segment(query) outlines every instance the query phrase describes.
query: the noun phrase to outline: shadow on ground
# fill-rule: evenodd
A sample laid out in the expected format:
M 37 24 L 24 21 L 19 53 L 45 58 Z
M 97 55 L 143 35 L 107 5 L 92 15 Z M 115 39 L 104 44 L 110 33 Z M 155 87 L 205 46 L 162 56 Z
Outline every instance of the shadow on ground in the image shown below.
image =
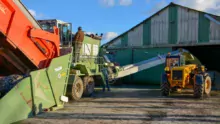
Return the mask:
M 60 119 L 58 120 L 66 119 L 74 119 L 93 120 L 134 120 L 151 121 L 164 121 L 162 122 L 170 121 L 174 121 L 172 122 L 178 121 L 187 122 L 185 121 L 192 122 L 220 122 L 220 116 L 216 115 L 180 115 L 168 115 L 164 112 L 160 111 L 150 111 L 145 114 L 146 115 L 140 114 L 111 114 L 101 113 L 91 114 L 73 113 L 50 113 L 45 116 L 47 117 L 36 117 L 36 119 Z M 219 120 L 213 120 L 213 118 L 216 119 L 216 118 Z M 210 119 L 205 119 L 205 118 L 209 118 Z M 43 116 L 42 114 L 41 116 Z M 24 122 L 23 124 L 25 124 Z
M 212 91 L 211 96 L 203 99 L 194 99 L 192 90 L 185 90 L 181 93 L 174 93 L 168 97 L 162 97 L 160 94 L 160 90 L 155 88 L 148 88 L 144 87 L 140 88 L 122 88 L 114 87 L 111 92 L 102 92 L 101 89 L 97 89 L 93 97 L 91 98 L 84 98 L 77 102 L 73 102 L 67 103 L 63 109 L 53 112 L 43 113 L 32 119 L 27 120 L 22 122 L 23 124 L 35 122 L 48 123 L 54 123 L 58 122 L 63 123 L 65 122 L 70 123 L 87 123 L 139 123 L 149 123 L 153 122 L 158 123 L 158 122 L 165 123 L 175 123 L 179 122 L 186 123 L 184 122 L 195 123 L 220 123 L 220 92 Z

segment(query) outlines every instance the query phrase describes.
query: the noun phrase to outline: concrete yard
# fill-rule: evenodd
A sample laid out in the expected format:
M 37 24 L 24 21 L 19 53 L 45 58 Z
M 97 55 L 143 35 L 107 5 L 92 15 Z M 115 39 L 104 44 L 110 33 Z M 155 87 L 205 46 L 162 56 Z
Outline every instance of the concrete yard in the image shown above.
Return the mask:
M 34 118 L 26 120 L 21 123 L 26 124 L 123 124 L 159 124 L 161 123 L 166 124 L 170 123 L 181 124 L 193 123 L 203 124 L 216 123 L 220 123 L 220 91 L 212 91 L 211 96 L 203 99 L 205 100 L 197 100 L 192 97 L 192 90 L 187 90 L 180 94 L 176 93 L 169 97 L 160 97 L 160 90 L 157 88 L 141 87 L 143 88 L 138 87 L 134 88 L 133 86 L 124 86 L 117 88 L 112 88 L 112 91 L 103 93 L 100 89 L 97 89 L 94 97 L 90 98 L 84 98 L 80 100 L 82 101 L 67 103 L 65 106 L 65 108 L 60 110 L 41 114 Z

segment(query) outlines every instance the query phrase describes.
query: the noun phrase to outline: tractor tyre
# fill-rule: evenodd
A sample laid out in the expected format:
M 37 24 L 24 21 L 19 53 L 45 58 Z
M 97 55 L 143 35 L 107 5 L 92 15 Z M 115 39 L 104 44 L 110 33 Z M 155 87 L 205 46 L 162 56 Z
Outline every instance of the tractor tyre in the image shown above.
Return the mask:
M 211 91 L 212 83 L 210 76 L 206 76 L 204 80 L 204 94 L 208 95 L 209 96 Z
M 204 88 L 204 83 L 200 84 L 195 84 L 194 89 L 194 97 L 197 98 L 203 98 Z
M 95 83 L 93 77 L 91 77 L 87 76 L 83 78 L 83 82 L 84 88 L 83 95 L 84 97 L 88 97 L 91 96 L 94 91 L 95 85 Z
M 167 82 L 163 83 L 162 82 L 161 89 L 161 95 L 164 96 L 169 96 L 170 94 L 170 90 L 169 83 Z
M 77 76 L 76 77 L 76 78 L 72 86 L 72 89 L 71 96 L 74 101 L 79 101 L 77 100 L 81 99 L 83 92 L 83 82 L 81 78 Z

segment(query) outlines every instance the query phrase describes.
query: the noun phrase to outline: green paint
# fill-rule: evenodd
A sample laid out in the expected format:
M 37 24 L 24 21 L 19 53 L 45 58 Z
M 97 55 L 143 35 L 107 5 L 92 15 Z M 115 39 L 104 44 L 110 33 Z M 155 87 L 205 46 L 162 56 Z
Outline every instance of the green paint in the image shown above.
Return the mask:
M 53 95 L 53 91 L 50 86 L 50 82 L 46 72 L 46 69 L 41 69 L 43 70 L 34 71 L 36 72 L 31 72 L 31 78 L 34 100 L 34 104 L 36 109 L 35 113 L 37 114 L 42 111 L 43 108 L 49 108 L 56 105 Z M 55 78 L 58 76 L 54 77 Z
M 18 83 L 13 89 L 0 100 L 0 115 L 1 119 L 0 120 L 0 124 L 4 124 L 11 123 L 23 120 L 33 116 L 35 114 L 37 114 L 45 109 L 49 109 L 54 107 L 58 107 L 59 108 L 64 105 L 62 101 L 60 101 L 60 97 L 66 93 L 66 90 L 69 73 L 70 65 L 71 60 L 72 62 L 72 52 L 70 53 L 60 57 L 54 58 L 50 64 L 49 68 L 38 70 L 39 71 L 34 71 L 30 73 L 30 77 L 25 78 Z M 57 75 L 61 73 L 61 77 Z M 61 66 L 62 68 L 59 67 Z
M 92 56 L 98 56 L 94 54 L 94 50 L 92 49 L 94 49 L 94 45 L 97 45 L 98 47 L 98 51 L 101 43 L 101 41 L 99 40 L 97 40 L 87 36 L 85 36 L 84 39 L 83 43 L 86 44 L 92 45 L 91 46 L 91 50 L 89 55 Z M 81 48 L 81 52 L 82 54 L 82 50 Z M 87 47 L 89 47 L 88 45 Z
M 132 82 L 135 82 L 135 84 L 160 84 L 161 74 L 164 70 L 164 65 L 158 65 L 158 66 L 142 71 L 135 74 L 133 74 L 133 78 Z M 148 49 L 138 49 L 134 51 L 134 63 L 135 63 L 152 58 L 152 57 L 156 57 L 158 54 L 162 54 L 167 53 L 173 50 L 170 48 L 150 48 Z
M 63 102 L 60 101 L 60 97 L 61 95 L 65 95 L 66 91 L 67 84 L 70 72 L 70 68 L 72 61 L 72 53 L 56 58 L 54 58 L 51 63 L 49 68 L 47 70 L 47 75 L 50 81 L 50 84 L 53 91 L 57 107 L 63 105 Z M 62 70 L 58 71 L 55 71 L 55 69 L 61 68 L 59 67 L 62 67 Z
M 63 102 L 59 100 L 61 96 L 66 94 L 66 89 L 69 75 L 69 71 L 71 63 L 72 57 L 72 53 L 56 58 L 53 59 L 48 68 L 39 70 L 37 71 L 31 72 L 31 77 L 33 92 L 34 100 L 34 104 L 36 108 L 36 112 L 34 113 L 38 114 L 43 108 L 58 107 L 63 106 Z
M 169 37 L 169 44 L 176 44 L 178 36 L 178 7 L 175 5 L 171 5 L 169 8 L 169 35 L 168 33 Z
M 31 93 L 32 95 L 31 86 L 31 81 L 29 77 L 24 79 L 12 89 L 11 90 L 9 93 L 0 100 L 0 124 L 8 124 L 26 119 L 26 118 L 33 117 L 32 106 L 31 101 L 29 105 L 27 103 L 28 100 L 32 100 L 32 98 Z M 22 96 L 23 94 L 23 98 Z
M 147 20 L 147 21 L 143 23 L 143 45 L 150 45 L 151 43 L 151 20 Z
M 128 34 L 127 33 L 125 34 L 121 37 L 121 46 L 124 47 L 128 45 Z
M 103 61 L 101 57 L 99 57 L 100 43 L 101 41 L 96 39 L 90 38 L 92 37 L 85 36 L 83 41 L 84 47 L 82 47 L 81 52 L 81 56 L 80 61 L 73 66 L 71 68 L 75 70 L 80 70 L 81 76 L 84 75 L 90 75 L 88 76 L 97 75 L 100 71 L 101 66 L 102 68 L 103 63 L 102 63 Z M 85 51 L 89 52 L 86 55 Z M 95 56 L 94 50 L 97 54 Z M 95 46 L 96 46 L 96 50 L 95 51 Z M 84 50 L 84 55 L 83 52 L 83 48 Z
M 130 49 L 122 49 L 124 50 L 119 50 L 116 52 L 115 61 L 116 62 L 120 64 L 120 66 L 122 66 L 127 65 L 132 63 L 132 50 Z M 131 76 L 127 76 L 119 80 L 122 80 L 124 82 L 130 82 L 131 80 Z
M 199 32 L 198 37 L 198 42 L 200 43 L 209 42 L 210 37 L 209 39 L 210 26 L 210 22 L 206 17 L 205 19 L 204 13 L 199 13 L 199 29 L 197 30 L 199 30 L 198 34 Z

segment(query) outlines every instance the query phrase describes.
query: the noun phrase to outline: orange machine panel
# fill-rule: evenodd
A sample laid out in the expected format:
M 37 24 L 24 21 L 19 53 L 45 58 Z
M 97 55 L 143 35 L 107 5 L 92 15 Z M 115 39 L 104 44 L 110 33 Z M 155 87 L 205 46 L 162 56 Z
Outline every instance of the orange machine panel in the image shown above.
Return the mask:
M 42 30 L 36 21 L 27 10 L 21 3 L 19 0 L 0 0 L 0 48 L 7 49 L 9 49 L 16 57 L 20 61 L 26 63 L 31 63 L 29 69 L 35 68 L 39 68 L 38 69 L 47 67 L 52 59 L 58 56 L 59 56 L 59 32 L 57 28 L 54 29 L 55 33 L 53 34 Z M 15 67 L 17 61 L 14 61 L 14 64 L 12 63 Z

